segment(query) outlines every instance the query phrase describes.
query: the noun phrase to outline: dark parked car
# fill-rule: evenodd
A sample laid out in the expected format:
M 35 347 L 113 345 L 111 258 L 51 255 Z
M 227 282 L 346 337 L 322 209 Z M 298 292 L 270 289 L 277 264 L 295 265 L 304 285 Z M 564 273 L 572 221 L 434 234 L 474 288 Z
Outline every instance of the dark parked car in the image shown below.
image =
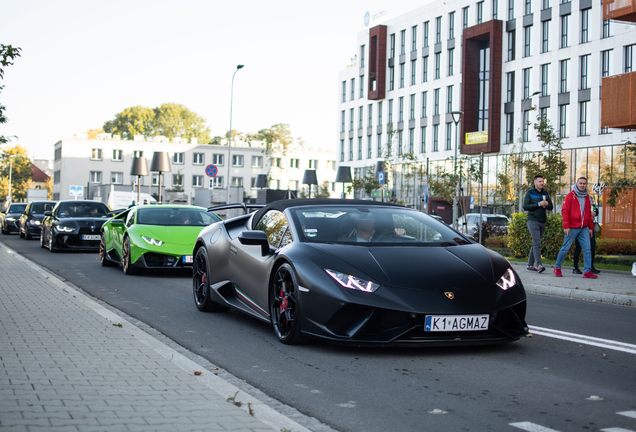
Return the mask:
M 12 203 L 6 212 L 0 214 L 0 222 L 1 230 L 2 234 L 9 234 L 12 232 L 19 232 L 19 220 L 27 205 L 26 203 Z
M 513 341 L 527 334 L 526 316 L 526 293 L 518 276 L 507 260 L 424 213 L 397 205 L 357 200 L 298 199 L 270 203 L 257 212 L 212 224 L 201 231 L 194 247 L 193 286 L 195 306 L 202 311 L 221 311 L 232 308 L 271 324 L 280 341 L 287 344 L 301 343 L 307 336 L 357 345 L 430 345 L 489 344 Z
M 56 201 L 33 201 L 28 204 L 19 221 L 19 229 L 20 237 L 29 240 L 34 236 L 40 236 L 41 232 L 42 223 L 45 211 L 51 211 L 55 205 Z
M 47 211 L 43 222 L 42 233 L 40 240 L 42 248 L 47 248 L 52 252 L 60 249 L 69 250 L 99 250 L 100 240 L 100 233 L 102 225 L 113 215 L 105 204 L 95 201 L 70 200 L 58 202 L 52 211 Z

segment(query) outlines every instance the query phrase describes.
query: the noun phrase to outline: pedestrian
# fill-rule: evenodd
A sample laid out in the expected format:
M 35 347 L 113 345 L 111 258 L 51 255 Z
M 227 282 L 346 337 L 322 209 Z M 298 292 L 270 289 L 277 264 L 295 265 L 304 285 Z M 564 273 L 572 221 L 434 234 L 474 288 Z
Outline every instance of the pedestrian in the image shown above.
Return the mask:
M 582 249 L 578 240 L 575 240 L 575 247 L 573 255 L 574 265 L 573 274 L 582 274 L 579 268 L 579 262 L 580 254 Z M 591 259 L 591 270 L 593 274 L 599 274 L 601 270 L 598 270 L 594 267 L 595 253 L 596 246 L 595 235 L 592 235 L 590 239 Z M 593 222 L 598 214 L 598 209 L 596 205 L 592 205 L 591 211 Z
M 136 204 L 135 200 L 132 200 L 132 203 L 127 207 L 130 208 L 136 206 Z
M 546 229 L 547 215 L 547 211 L 553 209 L 553 204 L 547 191 L 544 189 L 545 179 L 541 174 L 534 177 L 534 188 L 527 191 L 524 197 L 523 207 L 527 214 L 527 226 L 530 232 L 532 238 L 532 242 L 527 267 L 527 271 L 534 271 L 541 273 L 545 271 L 545 268 L 542 264 L 541 257 L 541 241 Z
M 591 203 L 587 187 L 587 179 L 584 177 L 580 177 L 570 193 L 566 195 L 562 209 L 563 225 L 565 235 L 563 245 L 559 252 L 555 266 L 553 271 L 556 277 L 562 277 L 561 266 L 574 240 L 578 240 L 583 251 L 584 263 L 584 272 L 583 277 L 593 279 L 599 277 L 591 271 L 592 265 L 590 245 L 590 238 L 594 235 L 591 208 Z

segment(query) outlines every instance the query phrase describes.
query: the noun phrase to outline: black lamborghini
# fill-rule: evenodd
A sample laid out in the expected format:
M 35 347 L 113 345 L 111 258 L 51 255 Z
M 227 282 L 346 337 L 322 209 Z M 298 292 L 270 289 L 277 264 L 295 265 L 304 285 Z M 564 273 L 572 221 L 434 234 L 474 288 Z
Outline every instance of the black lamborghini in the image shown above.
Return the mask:
M 310 337 L 358 345 L 424 345 L 489 344 L 513 341 L 527 334 L 526 315 L 526 294 L 519 278 L 507 260 L 424 213 L 400 206 L 377 202 L 356 200 L 300 199 L 273 202 L 255 212 L 212 224 L 202 230 L 194 246 L 193 287 L 195 304 L 200 311 L 222 311 L 233 308 L 271 324 L 277 337 L 285 344 L 297 344 Z

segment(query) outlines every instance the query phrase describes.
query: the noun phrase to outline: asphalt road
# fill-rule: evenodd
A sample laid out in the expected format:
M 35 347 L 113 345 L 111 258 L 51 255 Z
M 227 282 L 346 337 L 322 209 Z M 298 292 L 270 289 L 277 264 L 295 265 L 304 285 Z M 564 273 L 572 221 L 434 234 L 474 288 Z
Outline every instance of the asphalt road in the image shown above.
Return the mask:
M 119 268 L 101 268 L 97 253 L 52 253 L 40 248 L 38 240 L 27 241 L 13 235 L 0 237 L 0 241 L 101 300 L 152 327 L 189 350 L 206 358 L 274 398 L 341 431 L 513 431 L 518 430 L 541 431 L 540 426 L 561 432 L 615 428 L 636 431 L 636 419 L 624 413 L 636 412 L 636 308 L 529 294 L 527 320 L 530 325 L 631 344 L 632 353 L 539 335 L 501 346 L 481 347 L 397 349 L 360 349 L 315 342 L 300 346 L 287 346 L 278 342 L 270 326 L 237 313 L 201 313 L 194 306 L 189 272 L 143 274 L 139 276 L 125 276 Z

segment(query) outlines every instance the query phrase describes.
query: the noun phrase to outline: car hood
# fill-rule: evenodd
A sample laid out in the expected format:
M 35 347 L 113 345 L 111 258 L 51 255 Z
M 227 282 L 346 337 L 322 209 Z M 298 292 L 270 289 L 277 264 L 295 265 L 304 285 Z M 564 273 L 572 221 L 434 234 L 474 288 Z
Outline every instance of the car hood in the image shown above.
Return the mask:
M 98 228 L 102 226 L 107 220 L 106 218 L 95 218 L 86 217 L 82 218 L 59 218 L 58 220 L 60 225 L 70 225 L 77 224 L 81 228 L 89 228 L 94 227 Z
M 441 286 L 458 289 L 470 289 L 476 286 L 495 282 L 495 277 L 500 278 L 509 266 L 506 259 L 477 244 L 448 247 L 370 247 L 313 243 L 309 245 L 326 253 L 358 269 L 375 281 L 384 285 L 409 289 L 430 291 Z M 339 266 L 332 266 L 332 270 L 347 271 Z M 327 259 L 326 262 L 338 262 Z
M 201 230 L 206 227 L 202 226 L 163 226 L 141 225 L 135 225 L 134 230 L 135 234 L 139 236 L 145 236 L 168 243 L 175 245 L 189 245 L 193 246 Z

